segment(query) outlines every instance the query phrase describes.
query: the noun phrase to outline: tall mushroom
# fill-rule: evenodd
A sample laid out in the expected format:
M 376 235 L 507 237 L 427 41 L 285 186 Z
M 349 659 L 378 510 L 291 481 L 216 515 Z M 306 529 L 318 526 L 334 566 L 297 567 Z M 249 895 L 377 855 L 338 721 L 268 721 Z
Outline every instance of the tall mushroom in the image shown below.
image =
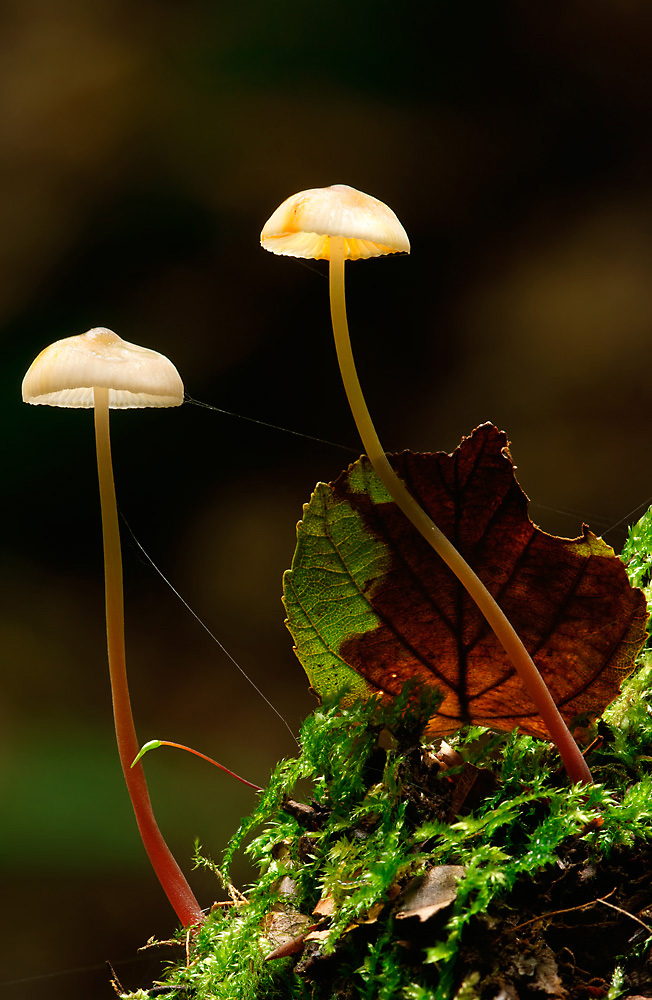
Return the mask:
M 591 773 L 535 664 L 508 620 L 488 590 L 462 556 L 410 493 L 389 462 L 379 440 L 361 389 L 351 349 L 345 302 L 344 264 L 347 259 L 357 259 L 410 251 L 409 238 L 395 214 L 382 202 L 345 184 L 306 190 L 287 198 L 269 218 L 261 233 L 261 244 L 265 249 L 281 255 L 328 260 L 331 316 L 338 361 L 349 404 L 367 455 L 377 475 L 395 502 L 462 583 L 483 614 L 501 643 L 547 727 L 551 738 L 556 744 L 569 775 L 574 782 L 592 782 Z
M 95 431 L 104 552 L 107 643 L 116 737 L 122 768 L 143 843 L 162 887 L 184 926 L 202 920 L 201 908 L 158 828 L 153 812 L 142 765 L 130 766 L 139 752 L 129 696 L 125 655 L 122 561 L 109 432 L 109 408 L 178 407 L 183 401 L 183 383 L 174 365 L 161 354 L 126 342 L 107 328 L 95 328 L 84 334 L 57 341 L 41 352 L 29 368 L 22 385 L 23 400 L 28 403 L 65 407 L 94 408 Z

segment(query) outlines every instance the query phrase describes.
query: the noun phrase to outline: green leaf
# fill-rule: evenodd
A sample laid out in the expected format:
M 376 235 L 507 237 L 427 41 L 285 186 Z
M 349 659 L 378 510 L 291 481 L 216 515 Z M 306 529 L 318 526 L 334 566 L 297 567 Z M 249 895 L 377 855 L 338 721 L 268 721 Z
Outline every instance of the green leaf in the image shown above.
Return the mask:
M 349 690 L 351 699 L 371 693 L 370 687 L 360 675 L 348 665 L 338 651 L 348 637 L 375 630 L 381 622 L 369 604 L 374 584 L 386 571 L 392 558 L 383 543 L 369 535 L 360 516 L 346 500 L 339 500 L 327 484 L 319 483 L 308 504 L 304 505 L 304 516 L 297 529 L 298 542 L 291 569 L 284 574 L 284 602 L 288 616 L 289 627 L 296 644 L 296 651 L 314 689 L 323 697 L 330 698 L 340 691 Z

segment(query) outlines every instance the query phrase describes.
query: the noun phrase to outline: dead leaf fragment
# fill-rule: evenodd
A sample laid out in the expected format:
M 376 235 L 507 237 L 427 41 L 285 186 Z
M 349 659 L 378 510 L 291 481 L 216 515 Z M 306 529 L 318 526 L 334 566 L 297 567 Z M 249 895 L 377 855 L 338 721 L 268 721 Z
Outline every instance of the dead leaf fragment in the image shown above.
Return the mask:
M 321 898 L 317 903 L 312 912 L 314 916 L 332 916 L 335 911 L 335 901 L 332 895 L 330 895 Z
M 265 916 L 262 924 L 266 937 L 275 945 L 280 945 L 304 932 L 311 922 L 308 917 L 296 910 L 286 907 L 282 907 L 272 911 Z
M 413 880 L 404 891 L 402 897 L 402 909 L 396 913 L 396 919 L 404 919 L 412 917 L 417 917 L 423 922 L 452 903 L 457 895 L 457 884 L 464 874 L 464 867 L 455 865 L 442 865 L 431 869 L 424 875 Z
M 314 930 L 305 935 L 305 941 L 308 942 L 310 941 L 321 942 L 325 941 L 329 936 L 330 932 L 329 930 Z
M 272 951 L 264 957 L 268 961 L 294 954 L 301 950 L 306 934 L 318 926 L 311 922 L 310 918 L 291 908 L 282 907 L 267 914 L 263 922 L 264 935 L 274 947 Z
M 461 754 L 457 751 L 446 741 L 442 740 L 439 750 L 436 752 L 435 757 L 439 764 L 442 770 L 446 770 L 464 765 L 464 759 Z

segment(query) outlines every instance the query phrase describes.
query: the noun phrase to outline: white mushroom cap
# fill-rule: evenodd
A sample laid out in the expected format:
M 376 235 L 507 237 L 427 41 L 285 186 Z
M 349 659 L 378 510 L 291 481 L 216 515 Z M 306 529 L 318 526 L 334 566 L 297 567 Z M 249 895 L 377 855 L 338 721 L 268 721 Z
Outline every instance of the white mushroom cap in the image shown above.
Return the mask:
M 23 402 L 68 407 L 90 408 L 94 406 L 93 387 L 109 388 L 109 408 L 163 407 L 176 406 L 183 402 L 184 391 L 181 379 L 174 365 L 164 356 L 154 351 L 126 342 L 107 328 L 94 328 L 84 334 L 59 340 L 42 351 L 29 368 L 22 383 Z
M 346 185 L 334 185 L 329 187 L 305 190 L 288 198 L 277 208 L 263 228 L 261 235 L 261 246 L 274 253 L 305 258 L 330 259 L 330 237 L 344 237 L 346 242 L 346 258 L 351 259 L 365 258 L 400 252 L 410 253 L 410 245 L 406 232 L 393 211 L 379 200 Z

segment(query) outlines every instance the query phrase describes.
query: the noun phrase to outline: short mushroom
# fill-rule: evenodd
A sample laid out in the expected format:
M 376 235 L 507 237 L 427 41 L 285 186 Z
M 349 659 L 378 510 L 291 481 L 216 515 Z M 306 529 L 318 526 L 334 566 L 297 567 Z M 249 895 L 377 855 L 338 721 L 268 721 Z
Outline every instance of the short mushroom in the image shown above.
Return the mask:
M 130 703 L 126 669 L 124 630 L 124 609 L 121 550 L 109 434 L 109 408 L 178 407 L 183 401 L 183 383 L 174 365 L 161 354 L 126 342 L 107 328 L 95 328 L 84 334 L 57 341 L 41 352 L 29 368 L 22 385 L 23 400 L 28 403 L 65 407 L 94 408 L 96 444 L 104 549 L 107 644 L 116 735 L 120 760 L 142 840 L 148 855 L 161 884 L 182 923 L 187 926 L 202 919 L 201 908 L 160 832 L 153 813 L 142 765 L 130 767 L 139 750 Z
M 501 643 L 547 727 L 572 781 L 588 783 L 592 781 L 591 773 L 529 653 L 493 597 L 462 556 L 410 493 L 391 465 L 379 440 L 361 389 L 351 349 L 345 302 L 344 266 L 347 259 L 365 258 L 410 251 L 409 239 L 396 215 L 383 202 L 346 185 L 335 185 L 325 188 L 308 189 L 286 199 L 275 211 L 264 226 L 260 237 L 263 248 L 280 255 L 328 260 L 331 316 L 338 361 L 349 404 L 367 455 L 377 475 L 398 506 L 450 568 L 476 603 Z

